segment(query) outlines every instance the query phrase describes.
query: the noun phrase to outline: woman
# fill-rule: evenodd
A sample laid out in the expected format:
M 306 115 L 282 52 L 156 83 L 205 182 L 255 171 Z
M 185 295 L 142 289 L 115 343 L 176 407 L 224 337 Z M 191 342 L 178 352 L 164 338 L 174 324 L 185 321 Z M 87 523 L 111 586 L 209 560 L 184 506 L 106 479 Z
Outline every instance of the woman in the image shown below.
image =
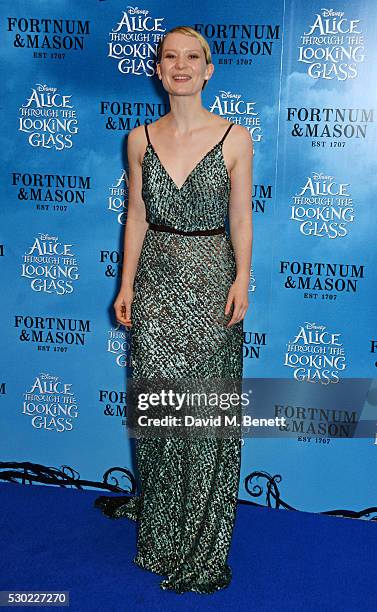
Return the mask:
M 167 32 L 158 46 L 157 74 L 170 98 L 170 112 L 155 122 L 131 130 L 128 140 L 129 184 L 129 202 L 125 238 L 125 253 L 121 288 L 114 305 L 117 320 L 131 330 L 131 361 L 134 381 L 152 379 L 156 376 L 174 380 L 186 377 L 198 381 L 218 378 L 241 381 L 243 371 L 243 319 L 247 311 L 252 242 L 251 194 L 253 146 L 248 130 L 209 112 L 201 104 L 201 92 L 215 71 L 207 41 L 192 28 L 181 26 Z M 136 564 L 143 568 L 167 576 L 159 585 L 179 593 L 187 591 L 211 593 L 227 586 L 231 580 L 231 569 L 227 563 L 238 494 L 241 448 L 239 435 L 232 438 L 139 437 L 136 442 L 136 456 L 141 485 L 140 496 L 129 499 L 100 496 L 96 502 L 106 515 L 115 518 L 127 517 L 139 522 Z M 230 239 L 223 229 L 227 213 L 229 217 Z

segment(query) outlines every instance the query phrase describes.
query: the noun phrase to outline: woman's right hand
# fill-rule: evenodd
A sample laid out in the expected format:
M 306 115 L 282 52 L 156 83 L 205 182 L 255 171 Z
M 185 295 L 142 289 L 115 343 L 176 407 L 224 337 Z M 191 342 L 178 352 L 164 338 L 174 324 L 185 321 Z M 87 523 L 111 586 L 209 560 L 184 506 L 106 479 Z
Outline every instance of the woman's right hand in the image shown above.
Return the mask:
M 131 316 L 131 307 L 134 297 L 134 288 L 128 288 L 126 289 L 121 289 L 114 303 L 114 307 L 116 319 L 119 324 L 125 325 L 128 329 L 132 327 Z

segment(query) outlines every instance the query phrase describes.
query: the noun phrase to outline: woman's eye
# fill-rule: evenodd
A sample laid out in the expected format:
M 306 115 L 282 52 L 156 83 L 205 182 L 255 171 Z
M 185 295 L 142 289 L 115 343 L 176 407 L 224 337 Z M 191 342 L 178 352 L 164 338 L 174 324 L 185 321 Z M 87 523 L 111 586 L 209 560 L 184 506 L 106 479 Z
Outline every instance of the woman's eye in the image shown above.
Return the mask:
M 200 57 L 196 54 L 190 54 L 189 57 L 191 57 L 195 59 L 197 59 Z M 172 54 L 167 54 L 166 53 L 165 58 L 169 58 L 169 59 L 174 57 L 174 55 Z

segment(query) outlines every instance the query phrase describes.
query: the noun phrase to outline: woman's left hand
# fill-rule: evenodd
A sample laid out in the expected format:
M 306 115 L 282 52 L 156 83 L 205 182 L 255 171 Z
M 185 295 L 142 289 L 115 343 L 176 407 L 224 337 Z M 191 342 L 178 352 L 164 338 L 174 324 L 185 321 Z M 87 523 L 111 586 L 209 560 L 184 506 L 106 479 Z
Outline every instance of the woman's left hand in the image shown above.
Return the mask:
M 249 279 L 240 279 L 236 278 L 234 282 L 231 286 L 228 295 L 228 297 L 225 309 L 225 315 L 228 315 L 233 303 L 233 313 L 231 319 L 226 326 L 228 328 L 243 319 L 248 309 L 249 302 L 248 301 L 248 295 Z

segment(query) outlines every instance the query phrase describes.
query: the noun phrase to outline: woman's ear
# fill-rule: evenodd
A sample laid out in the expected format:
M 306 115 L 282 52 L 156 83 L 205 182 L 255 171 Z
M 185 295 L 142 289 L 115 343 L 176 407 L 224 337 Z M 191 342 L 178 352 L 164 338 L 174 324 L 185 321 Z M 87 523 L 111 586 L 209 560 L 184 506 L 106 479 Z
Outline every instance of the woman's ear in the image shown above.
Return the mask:
M 207 79 L 206 77 L 207 82 L 211 77 L 213 75 L 214 69 L 214 65 L 215 64 L 211 63 L 207 65 L 207 69 L 209 69 L 209 73 Z

